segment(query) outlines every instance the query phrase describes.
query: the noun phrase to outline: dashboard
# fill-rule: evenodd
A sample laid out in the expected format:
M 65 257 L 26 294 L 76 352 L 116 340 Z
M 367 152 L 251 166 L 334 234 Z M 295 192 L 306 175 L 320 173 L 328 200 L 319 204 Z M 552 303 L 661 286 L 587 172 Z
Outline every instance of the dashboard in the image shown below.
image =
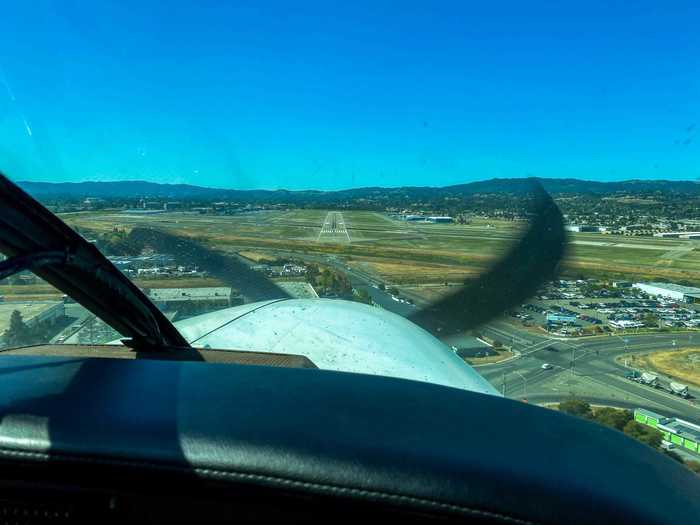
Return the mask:
M 225 363 L 13 354 L 1 352 L 0 367 L 0 521 L 29 523 L 203 520 L 215 522 L 284 520 L 288 522 L 398 518 L 408 522 L 455 521 L 474 523 L 694 523 L 700 515 L 700 483 L 694 474 L 652 449 L 608 428 L 549 410 L 506 399 L 413 381 L 319 370 L 312 367 L 261 366 Z

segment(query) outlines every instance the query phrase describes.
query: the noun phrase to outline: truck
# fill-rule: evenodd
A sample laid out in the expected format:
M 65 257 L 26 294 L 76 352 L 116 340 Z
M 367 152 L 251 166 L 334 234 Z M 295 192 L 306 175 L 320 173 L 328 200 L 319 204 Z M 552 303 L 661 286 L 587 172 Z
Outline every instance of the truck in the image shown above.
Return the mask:
M 685 398 L 689 397 L 688 386 L 686 385 L 674 382 L 671 382 L 669 385 L 671 393 L 679 396 Z
M 624 377 L 627 379 L 634 381 L 639 381 L 639 379 L 641 375 L 638 371 L 634 370 L 629 371 L 625 372 Z
M 639 382 L 648 386 L 654 387 L 658 387 L 658 376 L 647 372 L 643 372 L 639 378 Z

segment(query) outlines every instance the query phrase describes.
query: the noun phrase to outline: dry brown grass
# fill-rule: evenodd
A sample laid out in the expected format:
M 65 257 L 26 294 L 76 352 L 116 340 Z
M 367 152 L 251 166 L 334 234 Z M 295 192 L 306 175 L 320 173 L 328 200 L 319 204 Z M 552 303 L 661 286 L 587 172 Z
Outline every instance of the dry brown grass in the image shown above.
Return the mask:
M 244 250 L 239 252 L 238 251 L 239 255 L 254 262 L 259 263 L 262 261 L 268 261 L 274 258 L 268 254 L 257 252 Z
M 618 361 L 623 362 L 627 361 L 632 367 L 653 370 L 678 379 L 682 382 L 700 386 L 700 348 L 689 348 L 681 350 L 666 350 L 653 352 L 646 354 L 626 354 L 618 358 Z
M 401 290 L 414 295 L 418 296 L 428 302 L 433 303 L 443 298 L 457 289 L 453 286 L 445 286 L 441 284 L 436 285 L 426 286 L 402 286 Z
M 612 263 L 601 260 L 590 261 L 566 259 L 561 267 L 564 275 L 576 275 L 581 274 L 593 276 L 601 274 L 632 278 L 638 280 L 656 280 L 660 277 L 666 278 L 672 281 L 685 280 L 696 282 L 700 282 L 700 272 L 688 270 L 658 266 L 643 266 L 619 263 L 618 262 Z
M 403 261 L 380 260 L 382 261 L 363 261 L 362 269 L 369 269 L 389 282 L 394 284 L 423 283 L 435 283 L 463 281 L 466 277 L 476 275 L 482 271 L 481 267 L 471 267 L 424 263 L 409 260 Z
M 0 286 L 0 295 L 7 301 L 31 301 L 54 300 L 58 300 L 62 298 L 63 292 L 46 283 L 40 284 L 16 285 L 6 285 Z

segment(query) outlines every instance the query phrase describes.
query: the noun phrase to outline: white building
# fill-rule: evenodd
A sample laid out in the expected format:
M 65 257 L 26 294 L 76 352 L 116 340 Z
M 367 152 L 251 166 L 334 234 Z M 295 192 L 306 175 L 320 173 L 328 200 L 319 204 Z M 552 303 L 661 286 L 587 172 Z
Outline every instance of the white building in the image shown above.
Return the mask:
M 156 306 L 162 310 L 176 310 L 181 307 L 186 303 L 212 309 L 229 307 L 233 305 L 232 296 L 232 289 L 229 287 L 199 287 L 197 288 L 155 288 L 148 290 L 147 295 Z
M 691 303 L 700 300 L 700 288 L 680 285 L 671 283 L 650 282 L 646 283 L 634 283 L 633 288 L 641 290 L 651 296 L 660 296 L 679 301 Z
M 623 329 L 640 328 L 644 327 L 644 323 L 638 321 L 626 320 L 610 320 L 609 323 L 610 326 L 617 329 Z
M 662 232 L 654 233 L 654 237 L 667 238 L 693 239 L 700 237 L 700 232 L 687 231 L 685 232 Z

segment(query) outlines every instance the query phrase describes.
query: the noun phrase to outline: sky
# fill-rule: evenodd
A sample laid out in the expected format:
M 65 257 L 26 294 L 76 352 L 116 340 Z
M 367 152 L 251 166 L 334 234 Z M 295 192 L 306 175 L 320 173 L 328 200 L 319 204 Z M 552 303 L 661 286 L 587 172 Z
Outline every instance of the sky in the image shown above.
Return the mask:
M 0 170 L 17 181 L 143 180 L 232 188 L 336 189 L 362 186 L 447 185 L 499 177 L 572 177 L 590 180 L 661 179 L 700 179 L 700 2 L 644 1 L 537 2 L 399 1 L 306 2 L 134 1 L 32 1 L 3 5 L 3 29 L 0 35 Z

